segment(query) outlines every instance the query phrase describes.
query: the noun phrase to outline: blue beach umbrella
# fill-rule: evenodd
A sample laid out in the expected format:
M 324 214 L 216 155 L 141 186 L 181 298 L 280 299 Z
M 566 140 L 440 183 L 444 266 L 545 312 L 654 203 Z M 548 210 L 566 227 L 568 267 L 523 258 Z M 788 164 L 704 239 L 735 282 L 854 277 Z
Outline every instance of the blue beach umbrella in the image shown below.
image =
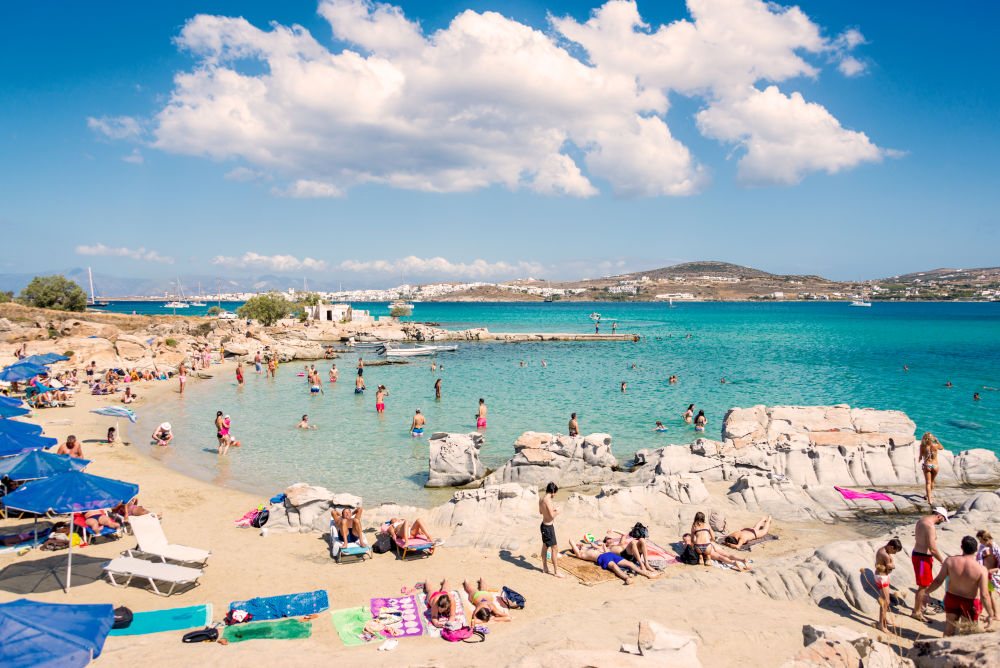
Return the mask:
M 138 496 L 138 485 L 77 471 L 69 471 L 29 482 L 3 498 L 4 505 L 10 509 L 42 515 L 49 514 L 73 514 L 108 509 Z M 71 583 L 72 541 L 70 540 L 67 567 L 67 580 L 65 590 L 67 594 Z
M 11 668 L 45 667 L 81 668 L 100 655 L 107 636 L 114 622 L 114 612 L 112 604 L 80 605 L 55 604 L 19 599 L 0 605 L 0 636 L 4 639 L 0 646 L 0 665 Z
M 23 422 L 9 419 L 7 420 L 0 420 L 0 433 L 22 434 L 33 435 L 41 435 L 43 430 L 41 426 L 33 423 Z
M 41 365 L 46 365 L 61 361 L 69 360 L 70 358 L 59 354 L 49 352 L 51 353 L 38 354 L 29 356 L 19 361 L 21 363 L 29 363 Z
M 23 405 L 23 401 L 21 399 L 13 397 L 9 397 L 0 395 L 0 405 L 19 407 Z
M 22 416 L 31 412 L 29 408 L 18 406 L 9 406 L 9 405 L 0 403 L 0 418 L 8 418 Z
M 16 455 L 33 450 L 44 449 L 56 445 L 59 441 L 57 439 L 43 436 L 23 433 L 12 433 L 0 431 L 0 458 Z M 10 421 L 8 420 L 0 420 L 0 424 Z
M 0 381 L 11 382 L 20 382 L 28 380 L 36 376 L 48 373 L 48 369 L 44 366 L 28 363 L 19 363 L 11 365 L 0 371 Z
M 23 481 L 40 479 L 71 470 L 82 471 L 90 460 L 76 458 L 65 455 L 59 455 L 37 450 L 32 451 L 16 456 L 0 460 L 0 478 L 6 477 L 13 481 Z
M 133 424 L 137 421 L 137 417 L 132 409 L 122 406 L 105 406 L 89 411 L 93 413 L 106 416 L 111 416 L 116 418 L 115 431 L 116 435 L 120 433 L 119 426 L 119 418 L 127 418 Z

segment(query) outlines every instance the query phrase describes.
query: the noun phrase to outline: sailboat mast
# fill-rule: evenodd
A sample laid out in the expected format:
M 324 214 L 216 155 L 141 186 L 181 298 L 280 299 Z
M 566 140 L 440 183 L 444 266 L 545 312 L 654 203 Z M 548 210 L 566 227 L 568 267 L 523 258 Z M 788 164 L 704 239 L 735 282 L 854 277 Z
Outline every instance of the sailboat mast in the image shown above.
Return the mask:
M 95 303 L 94 287 L 93 286 L 92 271 L 90 267 L 88 267 L 88 272 L 90 292 L 90 303 L 93 304 Z

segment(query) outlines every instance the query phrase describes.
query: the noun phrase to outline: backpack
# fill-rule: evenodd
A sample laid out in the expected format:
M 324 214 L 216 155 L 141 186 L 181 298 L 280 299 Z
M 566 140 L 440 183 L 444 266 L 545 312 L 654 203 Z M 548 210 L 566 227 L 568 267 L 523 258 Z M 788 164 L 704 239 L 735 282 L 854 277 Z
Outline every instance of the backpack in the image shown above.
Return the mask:
M 700 556 L 692 545 L 686 545 L 684 550 L 680 557 L 681 562 L 688 565 L 698 565 L 700 562 Z
M 476 643 L 485 641 L 485 634 L 479 631 L 474 630 L 468 626 L 461 626 L 457 628 L 444 628 L 441 632 L 441 637 L 450 642 L 465 642 Z M 471 640 L 469 638 L 476 638 Z
M 269 509 L 263 509 L 256 514 L 250 521 L 251 526 L 255 528 L 260 528 L 264 526 L 267 522 L 269 518 Z
M 637 522 L 629 532 L 629 536 L 636 540 L 648 537 L 648 528 L 641 523 Z
M 505 601 L 510 609 L 524 609 L 526 601 L 524 596 L 505 586 L 502 589 L 501 596 Z
M 373 552 L 381 554 L 391 550 L 393 542 L 391 536 L 387 533 L 379 533 L 374 545 L 372 547 Z
M 120 629 L 129 627 L 133 620 L 133 613 L 128 607 L 121 606 L 114 609 L 114 622 L 112 628 L 115 629 Z
M 206 642 L 211 642 L 217 640 L 219 634 L 218 629 L 209 627 L 206 628 L 189 632 L 182 637 L 182 641 L 185 643 Z

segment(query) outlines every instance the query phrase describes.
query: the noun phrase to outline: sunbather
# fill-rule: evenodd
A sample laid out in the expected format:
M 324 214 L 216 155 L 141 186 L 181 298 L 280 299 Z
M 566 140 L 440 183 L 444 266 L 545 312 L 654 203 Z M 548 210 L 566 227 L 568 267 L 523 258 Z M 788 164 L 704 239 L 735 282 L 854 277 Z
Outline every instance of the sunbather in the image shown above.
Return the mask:
M 70 457 L 83 458 L 82 445 L 77 439 L 75 435 L 69 435 L 65 443 L 61 445 L 57 451 L 57 454 L 62 455 L 69 455 Z
M 480 578 L 477 583 L 479 588 L 475 590 L 467 580 L 462 583 L 471 603 L 476 608 L 472 614 L 475 619 L 482 622 L 497 621 L 511 621 L 511 616 L 508 609 L 499 603 L 496 595 L 484 584 L 484 580 Z
M 411 526 L 408 520 L 397 518 L 392 518 L 383 525 L 383 530 L 401 540 L 405 540 L 408 538 L 424 538 L 429 542 L 436 542 L 429 535 L 421 519 L 415 519 Z
M 723 539 L 727 546 L 738 549 L 748 542 L 761 538 L 767 535 L 769 531 L 772 519 L 769 515 L 759 521 L 753 528 L 744 528 L 729 534 Z
M 624 570 L 644 575 L 649 578 L 658 578 L 659 574 L 643 568 L 612 552 L 587 545 L 582 546 L 582 549 L 578 548 L 575 543 L 571 541 L 570 546 L 574 555 L 578 558 L 598 564 L 604 569 L 610 571 L 629 585 L 632 581 L 631 576 L 626 574 Z
M 363 508 L 359 507 L 353 510 L 346 508 L 339 513 L 335 510 L 331 510 L 331 515 L 340 538 L 341 542 L 345 544 L 355 542 L 359 543 L 362 547 L 368 547 L 364 539 L 361 524 L 361 519 Z
M 151 514 L 162 519 L 162 514 L 153 513 L 138 504 L 138 499 L 136 497 L 126 503 L 124 502 L 112 508 L 112 513 L 119 515 L 127 522 L 130 517 Z
M 108 515 L 106 511 L 102 510 L 95 510 L 84 513 L 84 520 L 87 527 L 95 533 L 100 533 L 102 527 L 108 527 L 117 529 L 120 525 Z
M 645 538 L 633 538 L 626 532 L 609 529 L 607 534 L 602 541 L 608 550 L 633 562 L 647 570 L 653 570 L 648 561 L 647 543 Z
M 439 590 L 427 594 L 427 605 L 431 624 L 438 628 L 443 628 L 446 622 L 455 620 L 458 603 L 449 591 L 448 581 L 445 579 L 441 581 Z M 424 591 L 428 593 L 429 587 L 428 580 L 426 580 L 420 585 Z

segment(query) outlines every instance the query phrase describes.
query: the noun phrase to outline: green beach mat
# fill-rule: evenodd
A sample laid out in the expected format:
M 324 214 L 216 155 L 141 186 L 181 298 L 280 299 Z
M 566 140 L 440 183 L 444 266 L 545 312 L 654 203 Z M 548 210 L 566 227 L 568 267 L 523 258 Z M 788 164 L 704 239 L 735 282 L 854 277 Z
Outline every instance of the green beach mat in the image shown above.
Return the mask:
M 256 639 L 294 639 L 307 638 L 311 636 L 312 622 L 303 622 L 293 619 L 284 619 L 279 621 L 250 622 L 243 624 L 238 624 L 225 627 L 223 637 L 230 643 Z
M 176 631 L 209 626 L 212 621 L 212 604 L 201 605 L 179 608 L 134 613 L 132 622 L 127 628 L 113 629 L 108 635 L 115 636 L 143 635 L 168 631 Z
M 367 606 L 361 606 L 331 611 L 334 625 L 342 641 L 345 646 L 357 646 L 366 644 L 365 640 L 361 637 L 365 624 L 373 618 Z M 383 638 L 379 637 L 368 642 L 374 642 Z

